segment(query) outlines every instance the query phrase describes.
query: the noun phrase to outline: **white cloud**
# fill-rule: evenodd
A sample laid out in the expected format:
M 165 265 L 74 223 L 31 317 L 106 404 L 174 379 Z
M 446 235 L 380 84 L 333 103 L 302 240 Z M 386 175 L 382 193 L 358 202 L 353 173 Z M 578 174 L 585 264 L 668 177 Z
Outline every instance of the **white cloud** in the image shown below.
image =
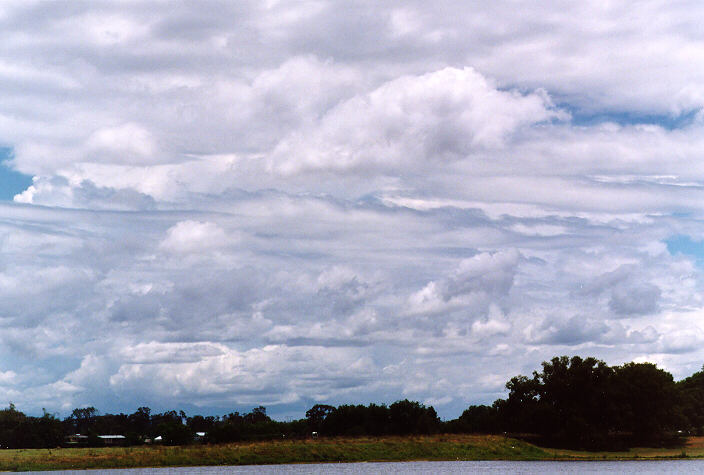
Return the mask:
M 86 159 L 91 162 L 92 156 L 98 156 L 103 161 L 112 159 L 120 163 L 127 163 L 148 164 L 158 157 L 157 148 L 153 138 L 149 132 L 137 124 L 129 123 L 114 127 L 107 127 L 96 130 L 86 140 Z
M 477 313 L 482 314 L 488 311 L 490 303 L 497 302 L 508 293 L 511 288 L 520 256 L 514 249 L 494 254 L 483 253 L 468 259 L 462 260 L 457 268 L 445 279 L 438 281 L 431 281 L 422 289 L 412 294 L 408 300 L 409 313 L 439 313 L 465 307 L 469 313 Z
M 110 385 L 125 390 L 161 396 L 166 388 L 175 397 L 184 396 L 197 397 L 198 402 L 206 401 L 223 405 L 234 402 L 241 404 L 277 404 L 297 402 L 306 386 L 318 382 L 335 382 L 339 377 L 338 365 L 344 365 L 347 374 L 343 377 L 361 381 L 365 380 L 372 368 L 367 360 L 346 349 L 294 348 L 277 345 L 241 352 L 224 349 L 219 354 L 206 356 L 194 362 L 183 362 L 177 357 L 168 361 L 149 364 L 124 364 L 110 379 Z M 299 379 L 281 378 L 293 370 L 303 377 Z
M 178 253 L 206 252 L 223 246 L 228 243 L 228 238 L 225 232 L 216 223 L 187 220 L 179 222 L 167 230 L 166 238 L 160 243 L 159 247 L 165 250 Z
M 357 96 L 341 103 L 327 113 L 308 131 L 297 131 L 282 140 L 273 152 L 271 168 L 285 174 L 306 170 L 355 171 L 371 168 L 383 171 L 410 166 L 439 166 L 444 161 L 458 160 L 477 150 L 500 147 L 507 136 L 520 127 L 565 115 L 551 109 L 549 99 L 543 94 L 522 95 L 516 91 L 500 92 L 478 73 L 470 68 L 459 69 L 448 68 L 417 77 L 406 76 L 393 80 L 366 94 Z

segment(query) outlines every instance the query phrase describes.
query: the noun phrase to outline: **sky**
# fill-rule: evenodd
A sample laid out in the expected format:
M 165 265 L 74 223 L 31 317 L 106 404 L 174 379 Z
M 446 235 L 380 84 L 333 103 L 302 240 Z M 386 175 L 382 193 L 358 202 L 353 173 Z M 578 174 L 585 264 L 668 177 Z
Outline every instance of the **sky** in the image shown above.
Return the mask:
M 184 409 L 191 414 L 222 414 L 263 405 L 274 418 L 300 418 L 313 404 L 389 403 L 406 398 L 434 406 L 442 418 L 457 418 L 466 407 L 503 398 L 507 379 L 539 369 L 541 362 L 557 355 L 595 356 L 612 365 L 649 360 L 681 380 L 704 365 L 704 56 L 703 3 L 696 1 L 565 1 L 387 2 L 348 0 L 284 1 L 7 1 L 0 3 L 0 375 L 0 399 L 28 413 L 68 414 L 75 407 L 93 406 L 104 412 L 132 412 L 145 404 L 155 410 Z

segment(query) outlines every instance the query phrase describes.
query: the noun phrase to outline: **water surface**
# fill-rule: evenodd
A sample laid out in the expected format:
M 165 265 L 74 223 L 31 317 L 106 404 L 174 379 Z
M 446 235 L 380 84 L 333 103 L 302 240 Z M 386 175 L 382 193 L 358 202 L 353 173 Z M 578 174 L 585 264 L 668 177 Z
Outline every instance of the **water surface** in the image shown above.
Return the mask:
M 445 462 L 406 462 L 303 464 L 212 467 L 147 468 L 141 469 L 88 470 L 83 471 L 79 470 L 44 472 L 32 472 L 30 473 L 90 475 L 97 473 L 111 475 L 185 475 L 260 474 L 423 474 L 509 473 L 522 474 L 579 473 L 704 473 L 704 460 L 665 460 L 661 461 L 591 461 L 587 462 L 577 461 L 532 461 L 528 462 L 518 461 L 467 461 Z

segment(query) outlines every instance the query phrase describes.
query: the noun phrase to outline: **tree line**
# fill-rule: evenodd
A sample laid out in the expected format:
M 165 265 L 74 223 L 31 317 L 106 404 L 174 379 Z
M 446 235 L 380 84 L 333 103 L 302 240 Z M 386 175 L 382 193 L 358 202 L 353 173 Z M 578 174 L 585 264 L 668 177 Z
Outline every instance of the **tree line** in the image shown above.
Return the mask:
M 62 420 L 45 411 L 41 417 L 28 416 L 17 410 L 13 404 L 0 411 L 0 448 L 49 448 L 65 445 L 68 435 L 79 434 L 85 436 L 80 443 L 91 446 L 103 445 L 100 435 L 124 435 L 124 444 L 133 445 L 154 442 L 158 437 L 160 443 L 171 445 L 184 445 L 194 441 L 198 433 L 204 434 L 199 440 L 208 443 L 219 443 L 290 438 L 308 438 L 314 436 L 333 436 L 392 435 L 425 434 L 438 432 L 442 424 L 434 409 L 413 401 L 403 400 L 389 405 L 342 405 L 337 407 L 326 405 L 316 405 L 306 412 L 306 418 L 287 422 L 274 420 L 267 415 L 265 407 L 259 406 L 246 413 L 233 412 L 222 416 L 187 416 L 184 411 L 169 411 L 161 413 L 152 413 L 149 407 L 141 407 L 131 414 L 101 414 L 93 407 L 77 408 L 72 411 L 71 415 Z
M 309 409 L 302 420 L 276 421 L 268 416 L 265 407 L 259 406 L 246 413 L 233 412 L 222 416 L 187 416 L 184 411 L 153 412 L 147 407 L 141 407 L 131 414 L 101 414 L 93 407 L 77 408 L 63 420 L 45 411 L 38 417 L 25 415 L 12 404 L 0 412 L 0 446 L 7 448 L 44 448 L 64 445 L 69 434 L 83 434 L 86 445 L 101 445 L 100 434 L 119 434 L 125 436 L 124 442 L 131 445 L 146 443 L 159 437 L 163 444 L 180 445 L 193 442 L 197 433 L 205 433 L 200 439 L 207 443 L 215 443 L 318 436 L 369 436 L 447 433 L 502 433 L 535 438 L 542 443 L 589 449 L 617 448 L 637 443 L 660 443 L 685 434 L 704 434 L 704 370 L 676 383 L 671 374 L 650 363 L 630 363 L 611 367 L 599 359 L 561 356 L 542 363 L 542 370 L 533 372 L 531 377 L 519 375 L 507 381 L 508 396 L 489 405 L 472 405 L 457 419 L 442 421 L 433 407 L 405 399 L 392 404 L 346 405 L 337 406 L 318 404 Z
M 592 357 L 585 358 L 561 356 L 542 363 L 542 371 L 534 371 L 531 377 L 519 375 L 512 378 L 505 384 L 509 392 L 507 399 L 498 399 L 491 406 L 471 405 L 458 419 L 449 423 L 455 432 L 469 432 L 530 434 L 544 444 L 589 449 L 621 448 L 636 444 L 662 444 L 682 436 L 691 434 L 704 435 L 704 370 L 675 383 L 672 375 L 651 363 L 628 363 L 618 366 L 609 366 L 604 362 Z

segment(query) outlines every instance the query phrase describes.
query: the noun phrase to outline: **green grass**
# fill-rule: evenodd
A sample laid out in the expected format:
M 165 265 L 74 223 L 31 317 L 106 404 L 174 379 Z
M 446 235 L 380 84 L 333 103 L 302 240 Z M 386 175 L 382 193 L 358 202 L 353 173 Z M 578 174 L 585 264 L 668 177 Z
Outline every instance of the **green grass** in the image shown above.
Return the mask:
M 235 444 L 170 447 L 85 448 L 0 450 L 0 470 L 42 470 L 176 466 L 268 464 L 291 463 L 430 460 L 490 460 L 494 459 L 531 460 L 549 458 L 550 454 L 532 444 L 497 436 L 455 435 L 448 436 L 363 438 L 343 438 L 297 441 L 277 441 Z
M 595 460 L 624 460 L 637 459 L 641 460 L 656 459 L 687 458 L 704 458 L 704 437 L 689 437 L 684 446 L 674 447 L 635 447 L 625 451 L 599 452 L 592 452 L 568 450 L 559 450 L 545 449 L 559 457 L 568 457 L 572 459 Z
M 704 457 L 704 440 L 689 443 L 686 447 L 667 449 L 633 449 L 627 452 L 582 452 L 541 448 L 519 440 L 499 436 L 483 435 L 437 435 L 433 436 L 364 438 L 340 438 L 297 441 L 275 441 L 235 444 L 211 445 L 197 445 L 177 447 L 151 446 L 136 447 L 0 450 L 0 470 L 45 470 L 222 465 L 381 461 L 449 460 L 599 460 L 663 458 L 682 457 L 684 452 L 689 457 Z

